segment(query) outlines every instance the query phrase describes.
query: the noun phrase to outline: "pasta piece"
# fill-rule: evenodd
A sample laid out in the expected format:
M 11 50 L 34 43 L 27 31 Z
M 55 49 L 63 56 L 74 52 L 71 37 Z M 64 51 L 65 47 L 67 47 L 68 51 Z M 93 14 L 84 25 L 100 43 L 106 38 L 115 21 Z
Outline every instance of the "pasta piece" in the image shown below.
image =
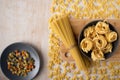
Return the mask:
M 113 42 L 117 40 L 117 33 L 113 31 L 111 31 L 111 32 L 106 34 L 106 38 L 108 42 Z
M 110 31 L 109 26 L 109 25 L 104 22 L 98 22 L 95 27 L 96 32 L 100 34 L 104 34 Z
M 81 48 L 84 52 L 89 53 L 87 52 L 91 50 L 93 46 L 93 42 L 88 38 L 84 38 L 81 42 L 80 45 Z
M 99 35 L 93 39 L 94 42 L 96 47 L 99 49 L 103 49 L 107 44 L 107 42 L 104 36 L 100 35 Z
M 92 57 L 93 61 L 100 60 L 105 60 L 104 55 L 102 51 L 98 49 L 94 49 L 91 54 L 91 59 Z
M 89 27 L 84 30 L 84 37 L 87 37 L 93 39 L 96 35 L 96 33 L 94 29 L 96 27 L 93 26 L 91 27 Z
M 104 47 L 102 51 L 105 53 L 112 52 L 112 44 L 110 43 L 108 43 L 105 48 Z

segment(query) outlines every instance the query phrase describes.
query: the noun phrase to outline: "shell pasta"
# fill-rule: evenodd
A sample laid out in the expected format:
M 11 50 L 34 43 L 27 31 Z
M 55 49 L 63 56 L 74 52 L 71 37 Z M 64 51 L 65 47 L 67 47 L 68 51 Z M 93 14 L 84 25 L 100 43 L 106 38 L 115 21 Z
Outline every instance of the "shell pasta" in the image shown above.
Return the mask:
M 91 57 L 93 60 L 94 61 L 101 60 L 105 60 L 104 55 L 105 54 L 111 52 L 112 52 L 112 47 L 113 49 L 112 45 L 112 41 L 113 42 L 117 40 L 117 33 L 114 31 L 110 30 L 109 26 L 110 25 L 104 22 L 100 21 L 95 25 L 91 26 L 89 26 L 89 27 L 85 29 L 83 33 L 84 37 L 81 41 L 80 44 L 81 49 L 86 53 L 89 53 L 91 50 Z

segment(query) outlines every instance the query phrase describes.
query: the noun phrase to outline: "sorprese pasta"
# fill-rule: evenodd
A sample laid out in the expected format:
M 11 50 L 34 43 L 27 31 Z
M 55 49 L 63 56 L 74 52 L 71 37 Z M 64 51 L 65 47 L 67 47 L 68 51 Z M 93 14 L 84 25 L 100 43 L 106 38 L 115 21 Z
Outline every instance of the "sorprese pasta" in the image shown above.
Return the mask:
M 104 59 L 104 54 L 111 52 L 112 52 L 112 42 L 113 42 L 117 40 L 117 33 L 114 31 L 110 30 L 109 26 L 110 25 L 104 22 L 100 21 L 95 25 L 91 26 L 89 26 L 89 27 L 85 29 L 83 33 L 84 37 L 80 43 L 80 46 L 82 50 L 86 53 L 89 53 L 87 52 L 91 51 L 91 59 L 92 57 L 93 61 L 100 60 L 104 60 L 105 58 Z

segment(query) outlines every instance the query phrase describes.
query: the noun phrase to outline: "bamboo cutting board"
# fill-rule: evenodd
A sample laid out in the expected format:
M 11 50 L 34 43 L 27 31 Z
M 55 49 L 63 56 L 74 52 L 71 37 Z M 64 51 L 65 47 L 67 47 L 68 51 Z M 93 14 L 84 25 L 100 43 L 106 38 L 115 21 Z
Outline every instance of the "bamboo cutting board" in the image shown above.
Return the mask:
M 78 40 L 78 36 L 80 32 L 86 24 L 94 20 L 90 19 L 79 19 L 71 18 L 70 21 L 73 31 L 74 35 L 75 33 L 76 40 Z M 110 61 L 115 61 L 120 60 L 120 48 L 119 50 L 120 46 L 120 43 L 118 43 L 118 47 L 116 49 L 114 53 L 111 57 L 106 60 Z M 118 33 L 118 38 L 120 34 L 120 19 L 108 19 L 107 22 L 111 23 L 116 29 Z M 67 51 L 69 53 L 65 47 L 63 46 L 65 45 L 60 45 L 61 47 L 61 53 L 60 51 L 62 59 L 68 61 L 75 61 L 70 57 L 72 56 L 66 56 Z

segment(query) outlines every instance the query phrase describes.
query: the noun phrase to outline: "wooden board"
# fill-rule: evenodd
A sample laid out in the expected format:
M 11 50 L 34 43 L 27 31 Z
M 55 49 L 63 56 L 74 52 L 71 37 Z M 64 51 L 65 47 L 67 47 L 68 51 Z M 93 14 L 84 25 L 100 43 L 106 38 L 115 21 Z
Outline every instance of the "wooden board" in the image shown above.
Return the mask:
M 76 39 L 78 39 L 78 36 L 80 32 L 86 24 L 94 20 L 91 20 L 91 19 L 75 19 L 75 18 L 72 18 L 70 19 L 70 23 L 71 23 L 72 28 L 75 35 Z M 118 37 L 120 35 L 120 19 L 108 19 L 107 22 L 111 23 L 112 25 L 115 26 L 115 27 L 118 33 Z M 119 49 L 120 48 L 120 42 L 115 52 L 109 59 L 107 59 L 108 61 L 117 61 L 117 60 L 120 60 L 120 50 Z M 62 59 L 66 60 L 66 61 L 71 61 L 71 58 L 68 57 L 68 58 L 66 57 L 66 53 L 61 53 L 62 54 Z M 62 47 L 65 47 L 62 45 L 61 48 L 63 51 L 64 49 L 62 49 Z M 63 54 L 65 55 L 63 58 Z M 67 49 L 66 49 L 66 52 L 67 52 Z M 119 40 L 120 40 L 120 39 Z M 70 57 L 71 57 L 71 56 Z M 66 57 L 66 58 L 65 57 Z M 73 61 L 73 60 L 72 61 Z

